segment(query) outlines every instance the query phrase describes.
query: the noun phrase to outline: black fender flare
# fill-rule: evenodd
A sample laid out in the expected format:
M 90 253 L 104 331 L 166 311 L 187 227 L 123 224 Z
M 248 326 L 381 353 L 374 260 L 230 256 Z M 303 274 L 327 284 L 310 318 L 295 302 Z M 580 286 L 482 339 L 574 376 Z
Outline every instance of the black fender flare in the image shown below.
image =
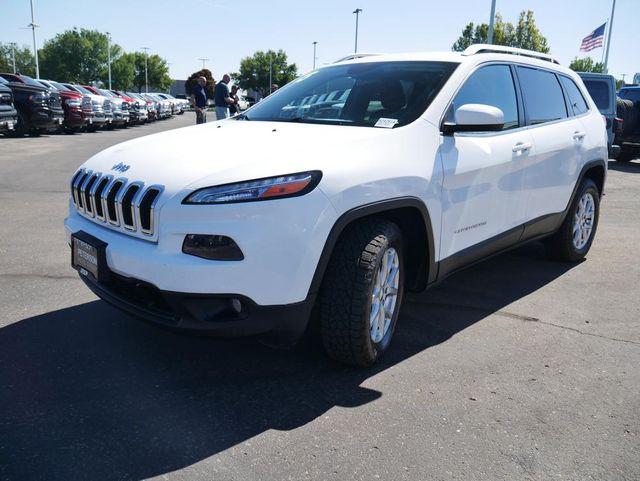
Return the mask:
M 427 236 L 426 254 L 425 279 L 423 287 L 435 281 L 437 274 L 437 265 L 435 261 L 435 248 L 432 224 L 428 210 L 424 202 L 417 197 L 407 196 L 378 201 L 353 208 L 347 211 L 336 220 L 326 240 L 312 279 L 307 298 L 314 298 L 320 288 L 328 264 L 337 241 L 348 224 L 363 218 L 377 214 L 381 214 L 403 208 L 415 208 L 421 213 Z

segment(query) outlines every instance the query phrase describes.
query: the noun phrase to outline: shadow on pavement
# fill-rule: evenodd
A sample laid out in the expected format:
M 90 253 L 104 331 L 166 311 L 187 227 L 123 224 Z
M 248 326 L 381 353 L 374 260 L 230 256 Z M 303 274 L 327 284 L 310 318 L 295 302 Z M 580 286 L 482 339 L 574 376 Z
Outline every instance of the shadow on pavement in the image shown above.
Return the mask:
M 612 170 L 629 173 L 640 173 L 640 159 L 635 159 L 634 161 L 628 162 L 621 162 L 613 160 L 608 160 L 608 170 Z
M 408 296 L 391 349 L 375 369 L 365 370 L 343 367 L 326 360 L 318 350 L 276 351 L 251 340 L 224 341 L 178 335 L 132 320 L 99 300 L 25 319 L 0 329 L 0 479 L 61 479 L 65 480 L 142 479 L 174 471 L 193 464 L 270 429 L 291 430 L 312 421 L 334 406 L 360 406 L 374 401 L 385 394 L 360 386 L 368 378 L 449 338 L 492 313 L 542 287 L 565 273 L 572 266 L 545 261 L 542 246 L 535 243 L 481 264 L 455 276 L 427 293 Z

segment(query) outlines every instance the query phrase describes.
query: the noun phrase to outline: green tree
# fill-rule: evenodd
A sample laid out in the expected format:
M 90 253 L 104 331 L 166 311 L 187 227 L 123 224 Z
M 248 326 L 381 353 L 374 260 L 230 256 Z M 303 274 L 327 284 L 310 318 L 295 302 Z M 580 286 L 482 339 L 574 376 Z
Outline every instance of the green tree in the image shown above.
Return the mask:
M 496 14 L 494 22 L 494 29 L 493 44 L 521 48 L 546 53 L 550 51 L 547 40 L 541 33 L 536 25 L 533 12 L 529 10 L 521 12 L 516 26 L 509 22 L 504 22 L 500 14 Z M 462 51 L 471 45 L 475 44 L 488 42 L 488 24 L 484 23 L 475 25 L 472 21 L 464 27 L 461 35 L 452 46 L 452 50 L 457 51 Z
M 276 52 L 272 50 L 255 52 L 252 57 L 246 57 L 241 60 L 239 71 L 230 75 L 233 79 L 241 88 L 255 90 L 265 97 L 269 93 L 270 83 L 269 85 L 270 60 L 272 64 L 272 82 L 281 87 L 297 77 L 297 67 L 295 63 L 289 64 L 286 53 L 281 49 Z
M 130 90 L 133 88 L 136 71 L 135 70 L 135 53 L 124 53 L 118 57 L 115 61 L 112 61 L 112 88 L 119 90 Z M 108 85 L 108 73 L 102 80 L 105 85 Z
M 53 38 L 46 41 L 39 53 L 41 77 L 83 83 L 90 83 L 104 78 L 106 74 L 108 57 L 107 51 L 108 41 L 106 34 L 94 30 L 74 28 L 57 35 Z M 117 56 L 121 49 L 115 44 L 112 50 Z
M 166 61 L 158 55 L 154 54 L 148 56 L 147 63 L 147 69 L 149 90 L 152 91 L 158 90 L 163 91 L 168 89 L 171 85 L 173 81 L 169 76 L 169 69 Z M 133 55 L 134 70 L 133 87 L 139 92 L 143 92 L 146 86 L 145 67 L 145 53 L 136 52 L 129 55 Z
M 15 45 L 15 54 L 16 72 L 31 76 L 35 76 L 35 63 L 33 55 L 30 48 L 26 46 L 19 46 Z M 9 43 L 0 43 L 0 72 L 13 72 L 13 64 L 12 45 Z
M 202 69 L 202 70 L 195 72 L 189 76 L 185 83 L 185 94 L 188 99 L 191 95 L 194 87 L 199 77 L 205 77 L 207 80 L 205 87 L 207 92 L 207 99 L 213 99 L 215 86 L 215 80 L 213 77 L 212 72 L 208 69 Z
M 587 72 L 604 73 L 604 64 L 601 62 L 595 62 L 591 57 L 579 58 L 575 57 L 570 63 L 569 68 L 575 71 L 580 72 Z

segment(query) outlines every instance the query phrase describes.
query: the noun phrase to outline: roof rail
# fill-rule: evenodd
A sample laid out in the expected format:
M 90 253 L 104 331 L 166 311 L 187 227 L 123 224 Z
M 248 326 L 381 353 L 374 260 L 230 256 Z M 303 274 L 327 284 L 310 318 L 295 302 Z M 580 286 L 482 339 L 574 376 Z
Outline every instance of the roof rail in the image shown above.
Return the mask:
M 462 53 L 462 55 L 467 56 L 484 53 L 499 53 L 523 56 L 548 61 L 559 65 L 560 63 L 556 58 L 550 55 L 529 50 L 490 44 L 475 44 L 466 48 Z
M 333 63 L 337 63 L 346 61 L 353 60 L 365 57 L 380 55 L 381 54 L 375 53 L 354 53 L 339 59 L 333 62 Z

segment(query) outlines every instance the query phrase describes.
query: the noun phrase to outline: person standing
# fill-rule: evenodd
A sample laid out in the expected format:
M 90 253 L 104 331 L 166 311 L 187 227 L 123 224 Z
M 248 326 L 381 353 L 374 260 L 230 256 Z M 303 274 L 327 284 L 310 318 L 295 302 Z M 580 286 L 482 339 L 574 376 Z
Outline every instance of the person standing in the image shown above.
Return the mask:
M 229 106 L 234 103 L 234 99 L 230 95 L 228 84 L 230 81 L 230 76 L 226 74 L 222 77 L 222 81 L 216 84 L 214 97 L 216 110 L 216 117 L 218 121 L 229 117 Z
M 234 100 L 234 104 L 229 104 L 229 108 L 230 114 L 231 116 L 235 115 L 240 112 L 239 111 L 239 97 L 237 93 L 238 91 L 238 86 L 234 84 L 231 88 L 231 90 L 230 97 Z
M 192 95 L 191 94 L 192 103 L 196 112 L 196 124 L 206 123 L 207 94 L 206 91 L 206 78 L 202 76 L 198 78 L 197 83 L 193 88 Z

